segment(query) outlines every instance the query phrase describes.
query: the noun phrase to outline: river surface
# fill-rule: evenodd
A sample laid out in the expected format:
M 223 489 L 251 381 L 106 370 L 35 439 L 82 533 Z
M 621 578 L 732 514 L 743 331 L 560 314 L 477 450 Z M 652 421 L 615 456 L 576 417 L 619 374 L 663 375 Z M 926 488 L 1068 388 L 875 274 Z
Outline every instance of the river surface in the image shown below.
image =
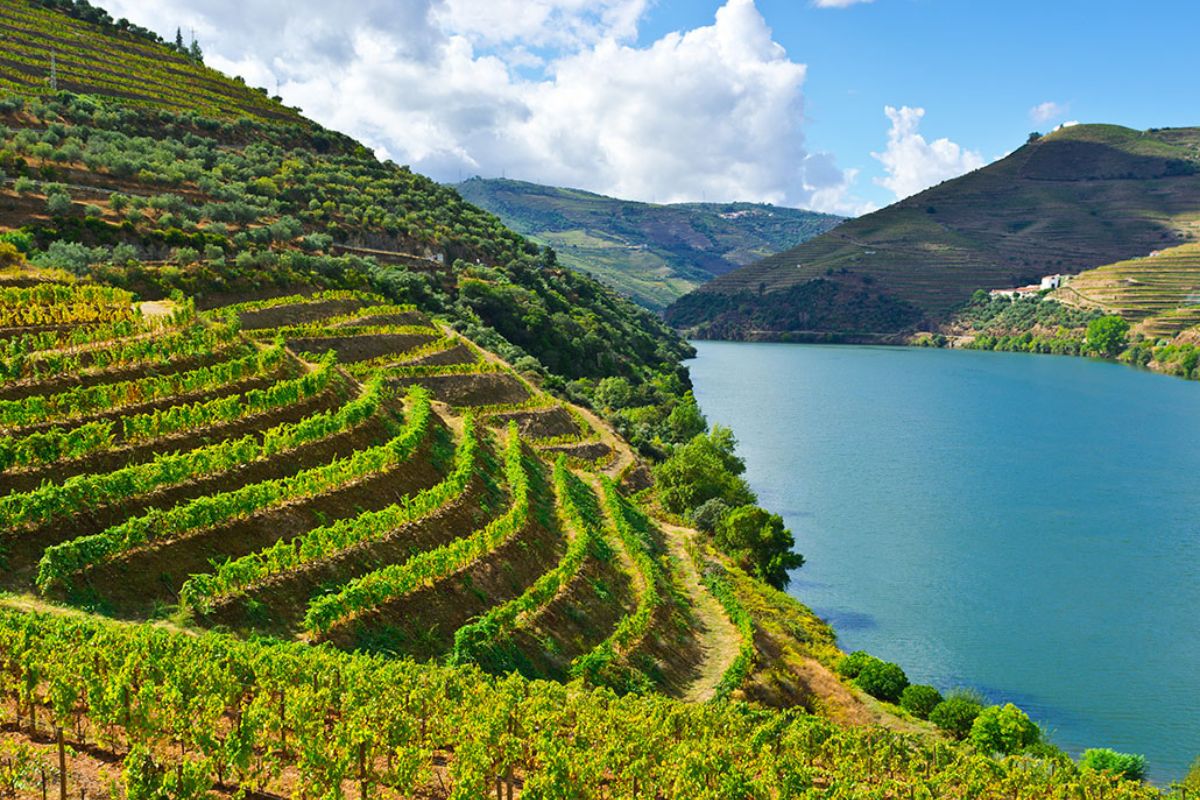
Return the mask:
M 1049 730 L 1052 741 L 1074 754 L 1091 745 L 1147 755 L 1151 778 L 1162 784 L 1182 777 L 1200 745 L 1200 384 L 1082 358 L 908 348 L 697 342 L 698 358 L 689 364 L 698 400 L 709 421 L 733 428 L 760 504 L 783 515 L 808 563 L 794 574 L 788 591 L 835 625 L 843 650 L 863 649 L 901 664 L 914 682 L 979 689 L 992 702 L 1015 701 Z

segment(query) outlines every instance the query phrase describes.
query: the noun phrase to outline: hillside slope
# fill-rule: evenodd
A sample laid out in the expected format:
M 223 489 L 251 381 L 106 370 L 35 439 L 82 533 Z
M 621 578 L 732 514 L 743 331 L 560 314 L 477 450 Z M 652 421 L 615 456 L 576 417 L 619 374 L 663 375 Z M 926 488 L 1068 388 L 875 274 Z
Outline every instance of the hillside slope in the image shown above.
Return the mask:
M 53 75 L 58 90 L 87 93 L 121 99 L 123 103 L 151 108 L 197 112 L 217 118 L 247 118 L 308 125 L 296 111 L 268 98 L 265 90 L 248 88 L 240 79 L 233 80 L 162 43 L 152 34 L 127 24 L 117 25 L 106 13 L 87 4 L 66 4 L 71 16 L 58 10 L 63 4 L 5 0 L 0 3 L 0 90 L 33 97 L 47 92 Z
M 838 337 L 847 338 L 883 338 L 942 318 L 967 301 L 975 290 L 1025 285 L 1047 274 L 1076 273 L 1193 239 L 1200 233 L 1200 128 L 1137 131 L 1112 125 L 1081 125 L 1062 129 L 1023 146 L 993 164 L 920 193 L 877 212 L 850 221 L 802 245 L 726 275 L 678 301 L 666 314 L 670 323 L 700 336 L 739 338 Z
M 465 199 L 495 214 L 515 230 L 555 249 L 562 264 L 597 276 L 642 305 L 657 311 L 714 277 L 799 244 L 840 224 L 841 217 L 796 209 L 749 203 L 698 203 L 663 205 L 620 200 L 580 190 L 550 187 L 513 180 L 473 178 L 455 186 Z

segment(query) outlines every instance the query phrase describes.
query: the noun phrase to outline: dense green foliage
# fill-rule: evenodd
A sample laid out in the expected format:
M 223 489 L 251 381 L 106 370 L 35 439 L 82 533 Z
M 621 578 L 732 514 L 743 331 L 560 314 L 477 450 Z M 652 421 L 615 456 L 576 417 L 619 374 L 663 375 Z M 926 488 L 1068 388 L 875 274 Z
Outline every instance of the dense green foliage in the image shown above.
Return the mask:
M 805 558 L 791 549 L 795 546 L 794 536 L 785 527 L 781 516 L 770 513 L 755 505 L 745 505 L 728 511 L 716 526 L 715 543 L 720 550 L 733 558 L 742 566 L 776 588 L 784 588 L 789 582 L 789 571 L 803 566 Z
M 681 298 L 664 312 L 667 322 L 696 338 L 745 340 L 766 339 L 785 341 L 814 342 L 870 341 L 913 327 L 924 319 L 924 314 L 916 305 L 896 298 L 854 275 L 832 274 L 772 292 L 747 288 L 734 291 L 698 290 Z
M 991 706 L 982 710 L 974 720 L 969 737 L 972 744 L 985 753 L 997 753 L 1008 755 L 1019 753 L 1037 744 L 1041 739 L 1041 732 L 1037 725 L 1031 721 L 1026 713 L 1009 702 L 1003 706 Z
M 755 505 L 757 499 L 742 475 L 746 465 L 735 453 L 736 440 L 728 429 L 716 425 L 710 433 L 700 433 L 686 443 L 674 448 L 669 457 L 654 468 L 657 499 L 667 511 L 692 518 L 700 529 L 713 534 L 716 546 L 750 572 L 777 588 L 788 585 L 789 571 L 803 566 L 804 558 L 794 551 L 795 538 L 784 526 L 782 518 Z
M 920 719 L 928 719 L 930 714 L 936 706 L 942 702 L 943 696 L 935 687 L 922 684 L 910 684 L 901 692 L 900 703 L 902 708 Z
M 1130 324 L 1119 316 L 1102 316 L 1088 323 L 1086 341 L 1090 348 L 1101 355 L 1109 357 L 1115 357 L 1125 350 Z
M 1146 759 L 1143 755 L 1121 753 L 1108 749 L 1089 749 L 1084 752 L 1080 759 L 1080 765 L 1086 771 L 1108 772 L 1135 781 L 1144 779 L 1146 768 Z
M 868 694 L 881 700 L 894 703 L 898 703 L 904 690 L 908 685 L 908 680 L 902 668 L 897 664 L 878 659 L 874 659 L 863 665 L 853 680 L 854 684 Z
M 964 692 L 957 692 L 951 694 L 930 712 L 929 720 L 956 739 L 964 739 L 969 736 L 975 721 L 983 709 L 983 705 L 975 695 Z

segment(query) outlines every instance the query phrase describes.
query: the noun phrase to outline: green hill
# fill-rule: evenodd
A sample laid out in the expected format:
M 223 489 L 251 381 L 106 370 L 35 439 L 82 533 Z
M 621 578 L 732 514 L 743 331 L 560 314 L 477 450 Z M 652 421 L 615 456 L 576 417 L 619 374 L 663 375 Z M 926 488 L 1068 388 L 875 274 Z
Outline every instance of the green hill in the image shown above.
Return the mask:
M 974 290 L 1020 286 L 1054 273 L 1076 273 L 1193 239 L 1200 231 L 1200 128 L 1137 131 L 1112 125 L 1081 125 L 1066 128 L 1030 142 L 993 164 L 920 193 L 877 212 L 850 221 L 802 245 L 723 276 L 677 302 L 666 314 L 673 325 L 702 336 L 741 338 L 884 338 L 941 320 L 969 299 Z
M 468 201 L 499 216 L 511 228 L 555 249 L 562 264 L 597 276 L 643 306 L 658 310 L 713 278 L 795 245 L 839 225 L 841 217 L 796 209 L 749 203 L 697 203 L 662 205 L 620 200 L 580 190 L 556 188 L 512 180 L 474 178 L 457 185 L 458 192 Z

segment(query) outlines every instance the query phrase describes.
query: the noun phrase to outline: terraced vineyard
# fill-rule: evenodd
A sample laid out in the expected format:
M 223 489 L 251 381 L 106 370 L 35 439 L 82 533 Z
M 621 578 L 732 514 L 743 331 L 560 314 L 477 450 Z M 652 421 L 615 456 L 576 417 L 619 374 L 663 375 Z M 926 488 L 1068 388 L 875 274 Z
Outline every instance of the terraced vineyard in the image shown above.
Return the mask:
M 198 111 L 217 118 L 249 117 L 302 124 L 299 113 L 271 101 L 264 92 L 230 80 L 160 43 L 134 34 L 100 30 L 94 25 L 20 0 L 5 0 L 0 5 L 0 90 L 25 95 L 43 94 L 50 85 L 52 55 L 57 88 L 69 91 L 82 91 L 119 98 L 125 103 L 181 111 Z
M 1193 326 L 1200 325 L 1200 245 L 1188 244 L 1159 251 L 1143 257 L 1119 262 L 1081 273 L 1054 294 L 1062 302 L 1100 309 L 1122 316 L 1135 324 L 1134 331 L 1156 339 L 1170 338 Z
M 87 284 L 41 282 L 0 290 L 0 315 L 14 324 L 6 326 L 0 413 L 4 461 L 0 545 L 8 563 L 3 586 L 126 618 L 170 617 L 181 623 L 262 632 L 372 651 L 439 657 L 550 677 L 589 676 L 593 683 L 711 696 L 722 676 L 697 687 L 705 656 L 703 636 L 686 624 L 687 605 L 673 600 L 679 572 L 664 557 L 663 531 L 621 497 L 614 481 L 639 469 L 634 453 L 591 414 L 547 395 L 496 357 L 416 310 L 363 292 L 333 291 L 249 301 L 198 312 L 186 301 L 166 316 L 143 317 L 128 293 Z M 566 615 L 584 622 L 571 631 L 538 621 Z M 50 365 L 88 365 L 67 375 Z

